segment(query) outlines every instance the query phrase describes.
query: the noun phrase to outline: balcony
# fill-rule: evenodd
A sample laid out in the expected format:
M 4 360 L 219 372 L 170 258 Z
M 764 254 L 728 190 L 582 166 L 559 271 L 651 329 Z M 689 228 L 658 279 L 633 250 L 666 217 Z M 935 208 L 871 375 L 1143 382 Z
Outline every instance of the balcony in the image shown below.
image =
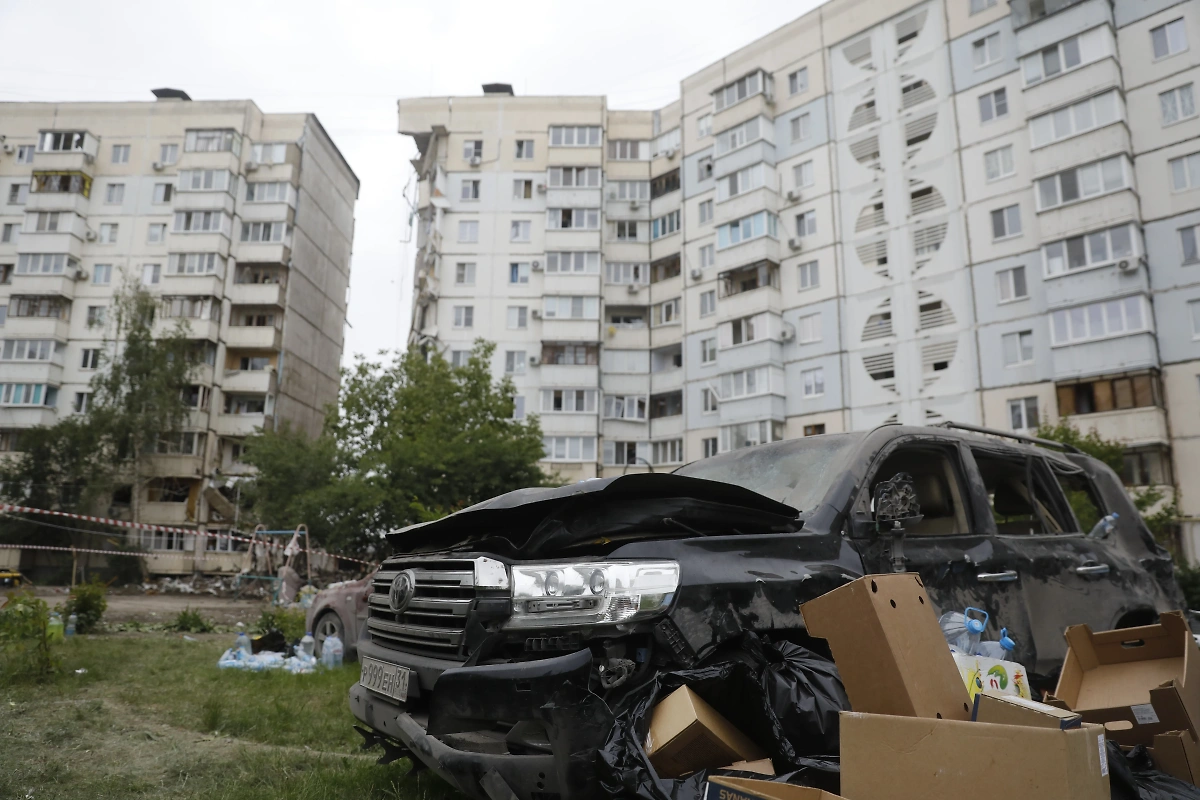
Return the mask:
M 226 327 L 225 340 L 227 348 L 265 350 L 279 350 L 282 342 L 282 332 L 279 327 L 271 326 L 232 326 Z
M 203 275 L 184 275 L 165 273 L 158 287 L 163 295 L 176 295 L 218 297 L 222 296 L 224 285 L 224 278 L 217 274 Z
M 28 196 L 24 211 L 29 212 L 46 211 L 69 212 L 74 214 L 78 217 L 85 217 L 89 214 L 90 202 L 89 197 L 79 193 L 63 192 L 31 192 Z
M 263 263 L 286 264 L 291 260 L 291 249 L 292 233 L 290 230 L 282 242 L 236 242 L 235 251 L 238 263 Z
M 599 322 L 595 320 L 549 319 L 544 319 L 542 323 L 542 339 L 564 342 L 582 341 L 587 342 L 596 342 L 599 338 Z
M 62 362 L 62 349 L 55 354 L 56 360 L 44 361 L 10 361 L 0 362 L 0 372 L 3 376 L 4 382 L 21 383 L 46 383 L 56 386 L 61 385 L 63 369 Z
M 179 211 L 190 211 L 219 210 L 231 215 L 234 213 L 235 203 L 233 195 L 224 191 L 180 191 L 173 194 L 170 210 Z
M 58 421 L 55 409 L 43 406 L 31 406 L 27 407 L 15 406 L 0 406 L 0 427 L 11 428 L 50 427 Z
M 53 151 L 36 151 L 34 157 L 34 167 L 36 171 L 41 172 L 49 171 L 56 172 L 79 172 L 91 177 L 94 173 L 95 149 L 90 153 L 85 150 Z M 98 142 L 92 138 L 92 148 L 98 148 Z
M 203 475 L 204 455 L 180 454 L 167 455 L 155 454 L 146 457 L 146 475 L 150 477 L 195 477 Z
M 215 320 L 198 318 L 164 317 L 160 315 L 154 321 L 152 330 L 155 337 L 160 337 L 174 332 L 180 322 L 184 323 L 185 336 L 189 339 L 198 340 L 219 341 L 220 322 Z
M 256 429 L 268 429 L 272 427 L 274 417 L 264 414 L 229 414 L 221 413 L 214 416 L 216 421 L 214 426 L 217 434 L 223 437 L 243 438 L 256 432 Z
M 184 524 L 192 521 L 188 515 L 188 509 L 191 504 L 187 502 L 144 502 L 141 507 L 142 521 L 147 523 L 172 526 Z M 191 572 L 192 553 L 176 553 L 180 563 L 179 569 L 170 571 L 184 571 Z M 170 557 L 149 559 L 155 572 L 163 571 L 164 566 L 162 562 L 174 560 Z
M 738 220 L 764 210 L 776 213 L 779 208 L 779 196 L 773 188 L 763 187 L 743 192 L 716 204 L 712 224 L 716 227 Z
M 1165 409 L 1152 406 L 1086 414 L 1073 415 L 1067 418 L 1081 431 L 1095 430 L 1106 440 L 1114 440 L 1129 445 L 1137 445 L 1169 442 L 1169 437 Z
M 782 294 L 780 290 L 773 287 L 767 286 L 725 297 L 718 302 L 718 322 L 725 322 L 765 312 L 769 312 L 778 315 L 782 313 Z
M 665 370 L 651 373 L 650 378 L 650 393 L 657 394 L 680 390 L 683 385 L 684 370 L 681 368 L 671 368 Z
M 241 172 L 241 159 L 230 150 L 211 152 L 191 152 L 185 151 L 180 153 L 178 162 L 175 166 L 176 170 L 199 169 L 222 169 L 227 170 L 237 175 Z
M 599 367 L 594 365 L 544 364 L 540 367 L 532 368 L 529 372 L 536 374 L 540 372 L 540 383 L 544 386 L 590 387 L 598 385 Z
M 68 319 L 51 317 L 21 317 L 9 316 L 3 328 L 5 336 L 24 338 L 46 338 L 67 341 L 70 327 Z
M 285 286 L 279 283 L 234 283 L 229 289 L 226 295 L 233 305 L 270 306 L 280 307 L 284 305 L 285 291 Z
M 225 370 L 221 383 L 222 391 L 228 393 L 251 394 L 265 394 L 274 393 L 276 386 L 276 370 L 272 369 L 248 370 Z
M 12 278 L 12 293 L 26 295 L 57 296 L 69 300 L 74 298 L 77 281 L 73 276 L 62 275 L 16 274 Z
M 645 324 L 638 326 L 614 324 L 604 324 L 604 346 L 613 349 L 644 349 L 650 346 L 650 336 L 649 329 Z
M 718 272 L 722 272 L 739 267 L 765 260 L 776 263 L 780 262 L 781 245 L 780 241 L 768 235 L 764 235 L 748 241 L 717 250 L 715 254 L 715 266 Z
M 249 202 L 243 201 L 239 206 L 239 215 L 243 222 L 261 222 L 286 221 L 290 226 L 294 221 L 294 200 L 290 202 Z M 288 194 L 294 196 L 294 190 Z

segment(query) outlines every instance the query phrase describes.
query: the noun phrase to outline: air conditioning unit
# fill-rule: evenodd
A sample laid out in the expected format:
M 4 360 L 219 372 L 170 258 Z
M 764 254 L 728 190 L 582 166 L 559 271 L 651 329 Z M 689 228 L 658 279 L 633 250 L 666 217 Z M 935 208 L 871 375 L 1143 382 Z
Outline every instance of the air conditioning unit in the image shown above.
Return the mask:
M 542 310 L 536 308 L 531 310 L 531 316 L 535 319 L 542 319 L 543 315 Z
M 533 356 L 529 356 L 529 364 L 532 366 L 538 366 L 542 363 L 540 357 L 536 355 L 531 355 Z
M 676 148 L 669 148 L 664 154 L 668 159 L 674 158 L 677 154 Z
M 629 206 L 631 210 L 636 210 L 639 208 L 640 204 L 638 200 L 631 200 Z
M 73 280 L 78 281 L 84 281 L 89 277 L 87 272 L 81 268 L 77 268 L 72 275 Z
M 84 153 L 84 159 L 85 163 L 89 165 L 93 164 L 95 160 L 95 155 L 88 153 Z
M 634 295 L 638 294 L 640 290 L 640 286 L 637 284 L 629 284 L 627 290 L 629 295 Z
M 1146 266 L 1146 260 L 1143 256 L 1136 259 L 1123 259 L 1117 263 L 1119 270 L 1126 272 L 1131 272 L 1135 271 L 1141 266 Z
M 543 268 L 541 263 L 538 259 L 531 262 L 531 267 L 532 271 L 540 272 Z
M 13 154 L 16 150 L 15 146 L 10 143 L 6 142 L 3 146 L 3 152 L 6 154 Z
M 152 169 L 155 171 L 163 171 L 165 167 L 164 163 L 159 161 L 152 162 Z
M 800 190 L 796 189 L 791 190 L 787 191 L 786 196 L 788 200 L 793 202 L 797 202 L 801 199 L 801 194 Z
M 795 328 L 790 325 L 785 325 L 780 332 L 779 338 L 781 342 L 789 342 L 794 340 L 796 335 Z
M 95 231 L 91 230 L 87 230 L 85 233 L 85 239 L 88 241 L 94 241 L 97 239 L 97 235 Z
M 482 161 L 480 156 L 471 156 L 468 160 L 469 165 L 473 167 L 479 167 Z
M 802 250 L 802 240 L 798 238 L 789 238 L 788 243 L 789 248 L 793 251 L 798 251 Z
M 248 161 L 245 165 L 245 172 L 252 172 L 256 171 L 259 167 L 258 162 L 252 161 Z
M 698 268 L 692 268 L 690 271 L 691 278 L 696 281 L 698 281 L 702 278 L 703 274 L 702 269 Z
M 544 183 L 539 183 L 535 186 L 538 193 L 546 193 L 547 189 L 547 185 Z

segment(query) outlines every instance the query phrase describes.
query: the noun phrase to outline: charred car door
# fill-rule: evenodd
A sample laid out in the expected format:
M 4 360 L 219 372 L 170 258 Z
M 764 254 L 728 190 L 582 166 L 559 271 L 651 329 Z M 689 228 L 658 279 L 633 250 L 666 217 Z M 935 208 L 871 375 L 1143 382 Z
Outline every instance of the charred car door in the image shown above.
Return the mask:
M 1019 643 L 1030 642 L 1026 608 L 1020 594 L 1019 575 L 1014 555 L 998 541 L 995 527 L 985 512 L 986 499 L 968 449 L 955 440 L 926 436 L 900 439 L 877 455 L 852 513 L 858 530 L 862 530 L 861 520 L 870 518 L 874 486 L 902 472 L 911 476 L 923 519 L 907 528 L 902 546 L 906 570 L 919 573 L 939 613 L 971 607 L 985 609 L 998 624 L 990 623 L 984 638 L 997 639 L 1002 624 Z M 891 549 L 893 545 L 887 534 L 876 534 L 862 549 L 869 570 L 876 572 L 892 572 Z
M 1070 624 L 1087 623 L 1095 630 L 1113 629 L 1124 613 L 1146 605 L 1147 598 L 1138 585 L 1146 581 L 1136 562 L 1106 540 L 1089 537 L 1072 507 L 1087 519 L 1102 515 L 1097 493 L 1085 474 L 1066 460 L 1018 450 L 977 446 L 971 448 L 986 489 L 999 540 L 1014 557 L 1037 658 L 1023 663 L 1033 672 L 1049 676 L 1055 673 L 1066 653 L 1064 631 Z

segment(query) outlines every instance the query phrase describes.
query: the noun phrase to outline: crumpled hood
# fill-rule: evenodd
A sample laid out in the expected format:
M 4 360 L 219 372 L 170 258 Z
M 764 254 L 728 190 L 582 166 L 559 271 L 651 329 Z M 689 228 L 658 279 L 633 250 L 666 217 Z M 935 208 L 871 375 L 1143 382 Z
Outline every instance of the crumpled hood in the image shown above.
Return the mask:
M 585 541 L 626 534 L 705 535 L 799 530 L 798 510 L 737 485 L 676 475 L 651 473 L 587 480 L 556 488 L 529 488 L 506 493 L 431 522 L 417 524 L 388 534 L 389 541 L 399 552 L 451 548 L 489 540 L 489 546 L 495 548 L 499 538 L 511 554 L 538 555 Z

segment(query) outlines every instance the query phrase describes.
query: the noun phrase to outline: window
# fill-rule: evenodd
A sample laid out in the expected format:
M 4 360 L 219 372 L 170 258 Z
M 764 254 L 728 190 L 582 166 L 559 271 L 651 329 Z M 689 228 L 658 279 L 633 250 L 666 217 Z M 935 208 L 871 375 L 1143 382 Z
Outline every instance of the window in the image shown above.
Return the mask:
M 735 320 L 731 324 L 731 343 L 736 345 L 756 340 L 756 329 L 754 317 L 747 317 Z
M 123 203 L 125 185 L 122 183 L 111 183 L 106 186 L 105 204 L 119 204 Z
M 1035 148 L 1110 124 L 1120 118 L 1120 113 L 1116 91 L 1110 91 L 1033 118 L 1030 123 L 1031 137 Z
M 521 395 L 514 395 L 513 399 L 514 403 L 513 418 L 518 420 L 526 418 L 525 397 Z
M 730 198 L 764 186 L 766 168 L 763 162 L 741 169 L 717 180 L 717 201 L 724 201 Z
M 28 164 L 33 163 L 33 159 L 35 148 L 33 145 L 19 145 L 17 149 L 17 163 L 22 164 Z
M 60 152 L 80 150 L 84 149 L 86 133 L 78 131 L 41 131 L 39 137 L 38 150 L 42 152 Z
M 188 212 L 175 212 L 173 232 L 227 232 L 229 228 L 229 219 L 224 213 L 216 211 L 192 211 Z
M 1045 210 L 1079 200 L 1124 188 L 1127 184 L 1123 157 L 1117 156 L 1102 161 L 1075 167 L 1036 181 L 1039 210 Z
M 107 244 L 111 244 L 116 243 L 119 231 L 119 225 L 115 223 L 102 223 L 99 227 L 99 234 L 98 239 L 100 243 Z
M 510 223 L 510 242 L 529 242 L 531 238 L 531 222 L 527 220 L 515 220 Z
M 1172 178 L 1172 187 L 1174 192 L 1185 191 L 1200 188 L 1200 152 L 1199 152 L 1169 160 L 1168 165 Z
M 1028 298 L 1028 293 L 1024 265 L 997 271 L 997 280 L 998 298 L 1001 303 Z
M 1184 264 L 1193 264 L 1200 263 L 1200 226 L 1193 226 L 1180 229 L 1180 234 Z
M 596 409 L 596 403 L 597 391 L 593 389 L 543 389 L 541 393 L 541 411 L 551 413 L 594 413 Z
M 815 182 L 814 165 L 813 161 L 809 160 L 793 166 L 793 184 L 795 188 L 804 188 L 813 186 Z
M 528 284 L 531 270 L 531 262 L 512 262 L 509 266 L 509 284 Z
M 1038 401 L 1036 396 L 1008 400 L 1009 417 L 1012 429 L 1018 432 L 1035 430 L 1039 424 Z
M 521 375 L 526 373 L 527 356 L 526 351 L 522 350 L 516 351 L 505 351 L 505 370 L 506 374 L 516 374 Z
M 825 390 L 823 367 L 816 368 L 802 371 L 801 376 L 803 387 L 803 397 L 818 397 L 823 395 Z
M 285 222 L 279 221 L 277 222 L 254 222 L 242 224 L 241 237 L 241 242 L 281 242 L 286 239 L 288 230 Z
M 26 203 L 29 191 L 29 183 L 12 183 L 10 187 L 8 198 L 8 203 L 14 205 L 22 205 Z
M 816 210 L 809 210 L 809 211 L 796 215 L 796 235 L 801 238 L 816 234 Z
M 637 140 L 611 139 L 608 142 L 608 158 L 612 160 L 639 160 L 649 157 L 649 142 Z
M 165 241 L 166 224 L 162 223 L 150 223 L 147 229 L 147 243 L 160 243 Z
M 547 210 L 547 228 L 555 230 L 599 230 L 599 224 L 600 212 L 598 208 L 552 208 Z M 527 234 L 524 240 L 529 240 Z
M 515 179 L 513 183 L 513 199 L 532 199 L 533 195 L 533 181 L 530 179 Z
M 546 296 L 544 299 L 543 314 L 546 319 L 584 319 L 595 320 L 599 318 L 599 298 L 594 296 Z
M 210 129 L 204 130 L 195 129 L 186 131 L 184 152 L 216 152 L 229 151 L 240 155 L 241 138 L 233 130 L 223 129 Z
M 651 221 L 651 239 L 655 240 L 677 232 L 680 226 L 680 211 L 676 210 Z
M 552 462 L 583 462 L 595 460 L 595 447 L 596 441 L 594 437 L 564 436 L 547 436 L 543 439 L 545 459 Z
M 174 253 L 169 256 L 169 273 L 176 275 L 195 275 L 212 274 L 217 271 L 218 261 L 223 271 L 224 261 L 217 253 Z M 269 273 L 249 272 L 243 269 L 237 276 L 237 283 L 277 283 L 280 281 L 268 277 Z
M 709 199 L 701 202 L 698 207 L 700 225 L 710 222 L 713 217 L 713 200 Z
M 1126 224 L 1047 244 L 1042 249 L 1047 277 L 1067 272 L 1105 264 L 1123 258 L 1131 258 L 1134 253 L 1133 232 L 1130 225 Z
M 991 212 L 992 229 L 994 241 L 1017 236 L 1021 234 L 1021 222 L 1019 205 L 1014 204 Z
M 764 393 L 768 391 L 768 368 L 764 366 L 725 374 L 721 375 L 721 400 L 727 400 Z
M 798 282 L 800 290 L 804 290 L 818 287 L 820 284 L 819 265 L 817 261 L 811 261 L 798 265 Z
M 1140 294 L 1128 297 L 1053 311 L 1051 317 L 1052 343 L 1056 346 L 1149 330 L 1150 315 L 1144 299 Z
M 821 341 L 823 337 L 820 312 L 802 316 L 797 319 L 796 327 L 797 341 L 802 344 L 807 343 L 812 343 Z
M 130 155 L 130 145 L 126 144 L 114 144 L 112 147 L 111 159 L 113 164 L 119 164 L 128 163 Z
M 1154 59 L 1160 59 L 1187 50 L 1187 44 L 1184 20 L 1180 18 L 1154 28 L 1150 30 Z
M 699 316 L 704 317 L 714 314 L 716 310 L 716 290 L 710 290 L 700 293 L 700 305 Z
M 27 318 L 31 317 L 48 318 L 66 318 L 66 308 L 61 299 L 57 297 L 35 296 L 12 296 L 7 307 L 9 316 Z
M 0 231 L 0 243 L 10 243 L 14 241 L 14 232 L 16 228 L 16 223 L 5 223 Z
M 712 114 L 705 114 L 697 118 L 697 138 L 704 138 L 711 135 L 712 118 Z
M 635 221 L 617 221 L 615 224 L 615 238 L 619 241 L 636 241 L 638 237 L 638 223 Z
M 1037 83 L 1079 66 L 1081 62 L 1079 36 L 1074 36 L 1040 51 L 1023 59 L 1023 70 L 1026 86 Z
M 90 370 L 98 369 L 99 363 L 100 349 L 89 348 L 82 350 L 81 359 L 81 369 Z
M 601 172 L 599 167 L 552 167 L 549 171 L 549 187 L 599 187 L 601 183 Z M 635 199 L 632 194 L 628 199 Z M 632 183 L 648 183 L 646 182 L 628 182 Z M 641 195 L 641 199 L 645 199 L 645 195 Z
M 158 183 L 154 185 L 153 203 L 159 204 L 170 203 L 174 186 L 169 183 Z
M 825 434 L 826 430 L 826 425 L 822 423 L 803 425 L 803 435 L 805 437 Z
M 455 271 L 455 281 L 456 285 L 474 285 L 476 272 L 476 264 L 460 262 L 456 264 Z
M 716 413 L 719 409 L 719 399 L 717 394 L 712 388 L 701 388 L 702 413 Z
M 467 367 L 470 357 L 470 350 L 451 350 L 451 366 L 458 368 Z
M 788 76 L 789 95 L 793 96 L 804 92 L 808 90 L 808 74 L 806 66 L 792 72 Z
M 702 269 L 713 266 L 715 262 L 715 247 L 711 244 L 700 247 L 699 251 L 700 265 Z
M 222 305 L 220 299 L 204 296 L 165 296 L 161 305 L 164 318 L 204 319 L 219 320 Z
M 597 126 L 550 126 L 550 145 L 566 147 L 592 147 L 599 146 L 601 142 L 601 128 Z
M 707 437 L 702 440 L 703 448 L 703 457 L 706 458 L 714 456 L 718 454 L 718 443 L 719 441 L 717 437 Z
M 6 383 L 0 383 L 0 405 L 17 405 L 54 407 L 57 403 L 57 388 L 42 384 Z
M 973 42 L 972 48 L 973 64 L 975 69 L 979 69 L 999 61 L 1002 57 L 1000 35 L 998 31 Z
M 770 137 L 771 134 L 763 132 L 773 131 L 773 125 L 762 117 L 755 117 L 731 128 L 716 134 L 715 156 L 719 157 L 733 150 L 740 148 L 765 136 Z
M 11 284 L 14 267 L 10 262 L 9 264 L 0 264 L 0 285 L 9 285 Z
M 784 422 L 769 420 L 759 421 L 721 427 L 721 450 L 725 452 L 738 449 L 755 446 L 783 439 Z
M 465 140 L 463 144 L 463 158 L 467 160 L 475 158 L 482 158 L 483 150 L 483 144 L 482 140 Z
M 528 308 L 525 306 L 507 306 L 507 328 L 515 330 L 526 329 L 527 325 Z
M 1000 88 L 980 96 L 979 102 L 981 122 L 985 123 L 997 118 L 1006 116 L 1008 112 L 1006 88 Z
M 978 14 L 987 9 L 995 6 L 998 0 L 969 0 L 969 14 L 972 15 Z
M 608 262 L 606 266 L 606 282 L 614 284 L 624 284 L 643 285 L 649 282 L 649 272 L 648 265 L 643 263 L 617 262 Z
M 88 306 L 86 313 L 86 324 L 88 328 L 99 327 L 103 326 L 106 322 L 107 306 Z
M 1193 93 L 1193 84 L 1189 84 L 1161 93 L 1159 97 L 1163 125 L 1169 125 L 1184 119 L 1192 118 L 1196 115 Z
M 1009 145 L 989 151 L 984 154 L 986 177 L 988 181 L 993 181 L 1015 174 L 1012 145 Z
M 791 119 L 789 124 L 790 128 L 791 141 L 794 143 L 805 141 L 810 137 L 811 125 L 811 115 L 807 112 Z
M 194 169 L 180 171 L 177 184 L 178 191 L 228 191 L 231 181 L 231 174 L 228 170 L 218 169 Z M 265 200 L 269 198 L 258 188 L 271 184 L 247 183 L 247 200 Z M 279 196 L 275 199 L 283 199 L 284 196 Z
M 76 261 L 65 254 L 59 253 L 55 254 L 46 253 L 42 254 L 19 254 L 15 273 L 19 275 L 34 274 L 60 274 L 73 272 L 78 265 Z
M 473 323 L 474 312 L 473 306 L 453 306 L 453 328 L 473 328 Z
M 478 243 L 479 223 L 477 220 L 460 220 L 458 224 L 458 242 L 463 243 Z
M 238 359 L 238 367 L 239 371 L 266 371 L 272 369 L 273 365 L 270 358 L 263 356 L 245 356 Z
M 640 464 L 649 464 L 649 444 L 645 442 L 627 441 L 618 441 L 606 440 L 604 444 L 604 464 L 615 466 L 636 466 Z
M 165 165 L 171 165 L 176 163 L 178 159 L 179 148 L 179 144 L 161 144 L 159 161 Z
M 55 349 L 55 341 L 48 339 L 9 339 L 3 341 L 0 351 L 0 359 L 7 361 L 49 361 L 54 353 Z M 86 362 L 83 367 L 87 368 Z
M 605 395 L 604 400 L 603 417 L 613 419 L 646 420 L 647 416 L 648 399 L 644 396 Z
M 652 326 L 658 326 L 676 323 L 680 322 L 679 307 L 679 297 L 656 304 L 652 308 Z
M 654 465 L 667 464 L 677 464 L 683 462 L 683 444 L 682 439 L 673 439 L 664 441 L 653 442 L 651 448 L 651 461 Z
M 525 139 L 516 140 L 515 147 L 515 158 L 518 160 L 530 160 L 534 158 L 534 144 L 533 140 Z
M 700 360 L 702 364 L 708 364 L 715 363 L 717 356 L 717 341 L 716 337 L 708 337 L 700 341 Z
M 4 324 L 8 315 L 9 305 L 0 305 L 0 326 L 1 328 Z
M 461 181 L 461 200 L 471 201 L 480 199 L 480 180 L 473 180 L 470 179 Z
M 698 159 L 697 164 L 697 178 L 698 182 L 703 182 L 712 178 L 713 174 L 713 160 L 712 156 L 705 155 Z
M 735 81 L 713 92 L 714 102 L 714 110 L 718 112 L 761 92 L 766 93 L 768 97 L 772 94 L 773 80 L 770 76 L 760 70 L 758 70 Z
M 677 168 L 652 179 L 650 182 L 650 195 L 651 199 L 657 199 L 680 189 L 680 170 Z
M 768 212 L 759 212 L 755 214 L 718 227 L 717 249 L 722 249 L 763 236 L 778 238 L 778 219 L 775 214 Z
M 1032 331 L 1021 331 L 1002 335 L 1002 349 L 1005 366 L 1013 366 L 1030 363 L 1034 360 L 1033 337 Z
M 143 285 L 155 285 L 161 282 L 161 265 L 157 264 L 144 264 L 142 270 L 142 277 L 141 281 Z
M 92 281 L 93 285 L 107 285 L 111 283 L 112 271 L 112 264 L 95 264 L 92 269 Z
M 626 180 L 610 181 L 610 190 L 609 195 L 610 199 L 627 200 L 635 201 L 640 200 L 648 200 L 650 196 L 650 181 Z
M 1192 331 L 1193 339 L 1200 338 L 1200 301 L 1190 301 L 1188 304 L 1191 320 Z

